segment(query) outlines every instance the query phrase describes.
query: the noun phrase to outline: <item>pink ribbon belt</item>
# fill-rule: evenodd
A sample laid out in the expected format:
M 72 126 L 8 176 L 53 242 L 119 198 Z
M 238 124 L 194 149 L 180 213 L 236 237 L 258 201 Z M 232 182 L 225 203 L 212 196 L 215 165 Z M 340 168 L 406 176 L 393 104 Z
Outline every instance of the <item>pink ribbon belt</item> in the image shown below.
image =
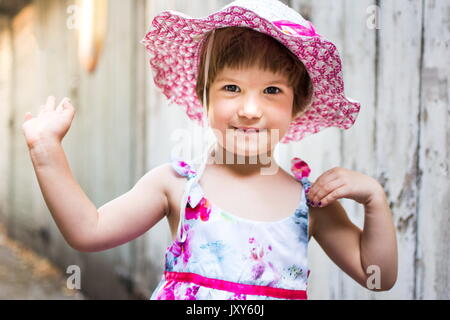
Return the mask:
M 173 272 L 164 271 L 166 280 L 170 280 L 182 282 L 188 282 L 209 288 L 228 291 L 240 294 L 256 295 L 269 296 L 282 299 L 307 299 L 307 292 L 304 290 L 295 290 L 256 285 L 252 285 L 233 282 L 223 280 L 204 277 L 195 273 Z

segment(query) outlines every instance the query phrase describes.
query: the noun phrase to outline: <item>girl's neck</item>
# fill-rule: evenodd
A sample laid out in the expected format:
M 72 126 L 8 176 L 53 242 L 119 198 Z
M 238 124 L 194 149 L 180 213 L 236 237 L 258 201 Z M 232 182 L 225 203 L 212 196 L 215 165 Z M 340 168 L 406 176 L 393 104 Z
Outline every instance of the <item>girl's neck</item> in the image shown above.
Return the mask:
M 250 177 L 260 175 L 261 170 L 273 169 L 277 169 L 278 166 L 273 156 L 272 150 L 270 150 L 265 154 L 258 156 L 239 156 L 234 153 L 230 152 L 218 143 L 212 148 L 212 151 L 208 155 L 208 163 L 219 168 L 227 171 L 231 174 L 238 176 Z

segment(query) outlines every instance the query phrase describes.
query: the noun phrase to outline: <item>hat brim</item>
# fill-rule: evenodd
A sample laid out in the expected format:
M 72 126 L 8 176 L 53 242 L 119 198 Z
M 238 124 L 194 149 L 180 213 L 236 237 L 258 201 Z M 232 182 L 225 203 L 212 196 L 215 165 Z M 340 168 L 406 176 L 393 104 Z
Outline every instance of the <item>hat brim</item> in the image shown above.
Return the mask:
M 360 107 L 360 103 L 345 97 L 341 61 L 335 45 L 323 37 L 317 34 L 313 35 L 286 34 L 274 24 L 250 10 L 236 6 L 231 6 L 202 18 L 194 18 L 172 10 L 162 12 L 153 19 L 151 29 L 140 42 L 145 46 L 150 55 L 150 65 L 154 72 L 154 83 L 159 87 L 170 102 L 185 107 L 185 111 L 189 118 L 202 125 L 202 119 L 203 107 L 195 92 L 196 81 L 198 73 L 199 57 L 201 47 L 205 39 L 205 34 L 214 29 L 234 26 L 247 27 L 266 34 L 276 39 L 294 53 L 305 66 L 313 84 L 313 94 L 310 104 L 305 111 L 293 119 L 285 135 L 280 142 L 298 141 L 311 134 L 316 133 L 328 127 L 337 127 L 343 129 L 349 129 L 356 120 Z

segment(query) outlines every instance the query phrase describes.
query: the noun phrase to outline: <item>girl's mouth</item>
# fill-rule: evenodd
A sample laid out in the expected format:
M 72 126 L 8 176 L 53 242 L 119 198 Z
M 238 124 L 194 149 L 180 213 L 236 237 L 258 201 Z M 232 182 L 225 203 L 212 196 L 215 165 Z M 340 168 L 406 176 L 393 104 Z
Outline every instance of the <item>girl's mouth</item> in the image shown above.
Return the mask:
M 259 133 L 267 131 L 268 130 L 264 128 L 246 127 L 237 127 L 231 126 L 230 128 L 234 130 L 236 132 L 242 134 L 250 134 Z

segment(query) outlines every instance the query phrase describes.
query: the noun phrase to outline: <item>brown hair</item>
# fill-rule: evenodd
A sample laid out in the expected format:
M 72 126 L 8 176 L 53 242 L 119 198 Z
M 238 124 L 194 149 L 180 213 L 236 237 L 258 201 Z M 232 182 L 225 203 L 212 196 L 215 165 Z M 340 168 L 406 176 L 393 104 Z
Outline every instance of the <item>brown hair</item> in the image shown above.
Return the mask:
M 254 66 L 279 74 L 287 76 L 289 84 L 294 89 L 294 96 L 292 116 L 296 116 L 300 112 L 304 111 L 311 101 L 312 93 L 312 84 L 309 76 L 303 64 L 293 53 L 277 40 L 265 34 L 258 32 L 246 27 L 226 27 L 215 30 L 214 41 L 211 51 L 210 61 L 206 88 L 207 90 L 207 101 L 209 101 L 209 89 L 217 74 L 225 67 L 236 68 L 244 68 Z M 212 32 L 209 32 L 206 37 L 201 49 L 197 81 L 195 91 L 201 103 L 203 103 L 204 72 L 207 46 Z

